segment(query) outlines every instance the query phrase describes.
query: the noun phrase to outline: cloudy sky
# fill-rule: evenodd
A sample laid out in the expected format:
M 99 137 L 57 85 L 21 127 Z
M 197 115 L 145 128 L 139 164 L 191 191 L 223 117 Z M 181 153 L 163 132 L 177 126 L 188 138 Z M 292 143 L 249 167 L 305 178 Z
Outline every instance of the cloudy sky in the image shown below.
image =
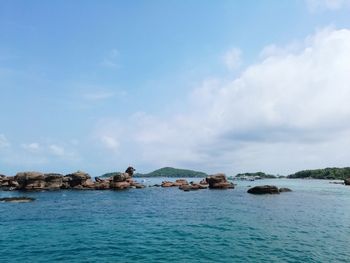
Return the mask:
M 150 0 L 146 1 L 12 1 L 1 0 L 0 8 L 0 173 L 11 174 L 24 170 L 54 171 L 64 173 L 81 169 L 97 176 L 105 172 L 124 170 L 130 164 L 140 172 L 147 172 L 165 166 L 193 169 L 209 172 L 225 172 L 230 175 L 240 172 L 266 171 L 270 173 L 287 174 L 303 169 L 350 165 L 350 0 L 323 0 L 205 1 L 201 0 L 181 1 Z

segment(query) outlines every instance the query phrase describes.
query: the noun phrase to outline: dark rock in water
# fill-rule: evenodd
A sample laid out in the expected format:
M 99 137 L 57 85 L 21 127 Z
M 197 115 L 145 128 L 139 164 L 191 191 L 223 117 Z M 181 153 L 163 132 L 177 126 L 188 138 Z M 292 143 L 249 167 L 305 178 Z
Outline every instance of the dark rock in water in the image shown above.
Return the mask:
M 344 181 L 345 186 L 346 185 L 350 185 L 350 178 L 346 178 Z
M 19 203 L 26 202 L 30 202 L 35 200 L 34 198 L 26 197 L 9 197 L 5 198 L 0 198 L 0 202 L 10 202 Z
M 20 172 L 19 174 L 18 172 L 14 178 L 18 183 L 18 189 L 21 190 L 43 190 L 45 187 L 45 177 L 43 173 L 37 172 Z
M 132 177 L 134 173 L 134 172 L 137 170 L 130 166 L 126 169 L 125 173 L 129 174 L 130 177 Z
M 206 178 L 207 183 L 209 184 L 209 188 L 212 189 L 233 189 L 234 187 L 234 185 L 232 183 L 228 182 L 226 177 L 225 174 L 220 174 L 222 173 L 218 174 L 212 175 Z
M 250 188 L 247 192 L 251 194 L 278 194 L 280 193 L 278 188 L 275 186 L 267 185 L 263 185 L 265 186 L 256 186 L 252 188 Z
M 279 188 L 279 192 L 281 193 L 282 192 L 292 192 L 292 190 L 288 188 Z
M 190 185 L 188 184 L 184 184 L 180 186 L 179 187 L 180 190 L 186 191 L 190 191 L 197 190 L 205 189 L 208 187 L 200 184 L 194 183 L 191 184 Z

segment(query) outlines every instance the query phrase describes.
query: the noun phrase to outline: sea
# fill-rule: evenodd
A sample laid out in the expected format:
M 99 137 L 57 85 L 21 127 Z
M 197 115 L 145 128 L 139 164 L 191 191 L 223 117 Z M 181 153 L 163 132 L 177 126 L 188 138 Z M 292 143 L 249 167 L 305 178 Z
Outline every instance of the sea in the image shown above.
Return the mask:
M 25 196 L 37 198 L 33 203 L 0 203 L 0 262 L 193 262 L 350 262 L 350 187 L 324 180 L 278 179 L 271 180 L 237 181 L 235 189 L 229 190 L 202 190 L 187 192 L 174 188 L 148 187 L 144 189 L 134 189 L 119 191 L 78 191 L 66 190 L 46 192 L 0 192 L 0 197 Z M 249 187 L 267 184 L 290 188 L 294 191 L 273 195 L 252 195 L 247 193 Z M 150 185 L 165 179 L 164 178 L 138 180 Z

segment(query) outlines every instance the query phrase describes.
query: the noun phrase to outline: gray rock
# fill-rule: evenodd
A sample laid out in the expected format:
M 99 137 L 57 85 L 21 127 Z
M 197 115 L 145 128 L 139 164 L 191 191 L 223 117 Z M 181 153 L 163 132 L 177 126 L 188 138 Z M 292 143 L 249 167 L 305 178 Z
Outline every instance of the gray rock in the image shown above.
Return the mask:
M 247 192 L 251 194 L 278 194 L 280 193 L 278 188 L 275 186 L 269 185 L 265 185 L 263 186 L 256 186 L 252 188 L 250 188 Z

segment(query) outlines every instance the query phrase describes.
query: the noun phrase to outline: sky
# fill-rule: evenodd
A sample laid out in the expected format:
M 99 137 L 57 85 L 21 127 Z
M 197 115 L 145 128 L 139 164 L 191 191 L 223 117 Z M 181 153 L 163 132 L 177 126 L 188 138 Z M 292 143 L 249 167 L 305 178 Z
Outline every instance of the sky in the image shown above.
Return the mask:
M 97 1 L 36 1 L 0 0 L 0 173 L 11 175 L 24 170 L 67 173 L 83 169 L 94 176 L 113 171 L 122 171 L 131 164 L 142 174 L 166 166 L 199 170 L 209 173 L 224 172 L 230 175 L 238 173 L 259 171 L 285 175 L 304 169 L 350 166 L 350 0 L 308 0 L 220 1 L 199 0 Z

